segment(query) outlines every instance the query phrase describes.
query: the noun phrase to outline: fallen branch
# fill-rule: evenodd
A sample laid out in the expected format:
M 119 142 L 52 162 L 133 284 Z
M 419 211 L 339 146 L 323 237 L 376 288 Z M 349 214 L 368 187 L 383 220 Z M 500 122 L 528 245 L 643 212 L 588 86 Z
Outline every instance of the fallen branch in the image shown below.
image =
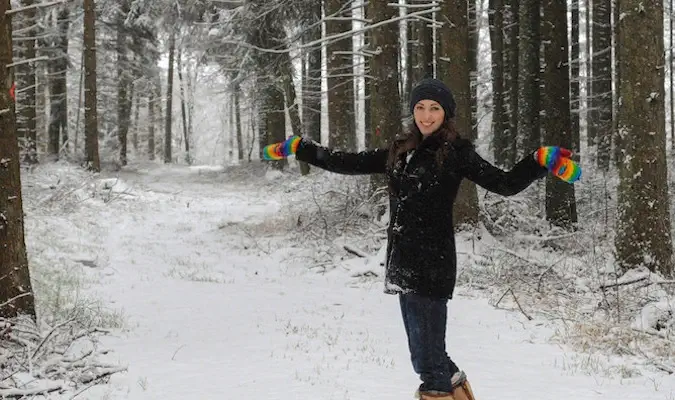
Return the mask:
M 498 308 L 498 306 L 501 301 L 506 295 L 509 291 L 512 295 L 520 311 L 528 320 L 532 320 L 533 318 L 524 311 L 519 302 L 515 294 L 511 288 L 509 287 L 500 298 L 495 305 L 495 308 Z
M 598 287 L 602 290 L 609 288 L 623 286 L 641 282 L 647 280 L 648 278 L 647 276 L 643 276 L 645 277 L 636 278 L 626 281 L 613 283 L 603 284 Z
M 369 256 L 366 253 L 354 247 L 345 244 L 343 247 L 348 253 L 355 255 L 362 258 L 366 258 Z
M 0 398 L 4 399 L 7 398 L 21 398 L 27 396 L 34 396 L 38 395 L 52 392 L 63 389 L 63 385 L 51 383 L 46 385 L 42 387 L 38 387 L 29 389 L 18 389 L 14 388 L 6 389 L 0 389 Z
M 668 339 L 668 336 L 663 332 L 658 331 L 653 329 L 647 330 L 634 327 L 632 329 L 633 331 L 653 336 L 659 337 L 664 339 Z

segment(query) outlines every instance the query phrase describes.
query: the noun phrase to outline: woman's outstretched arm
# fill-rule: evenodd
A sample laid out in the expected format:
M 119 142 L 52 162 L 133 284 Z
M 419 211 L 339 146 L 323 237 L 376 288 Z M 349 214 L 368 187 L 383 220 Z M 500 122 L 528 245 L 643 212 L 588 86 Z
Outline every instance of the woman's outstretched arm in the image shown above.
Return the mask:
M 370 174 L 385 173 L 388 155 L 388 150 L 384 149 L 367 150 L 355 153 L 332 150 L 306 138 L 291 137 L 285 142 L 265 147 L 270 151 L 264 151 L 263 154 L 276 154 L 276 157 L 272 156 L 266 157 L 268 159 L 278 159 L 289 155 L 294 154 L 299 161 L 306 162 L 317 167 L 331 172 L 354 175 L 359 174 Z

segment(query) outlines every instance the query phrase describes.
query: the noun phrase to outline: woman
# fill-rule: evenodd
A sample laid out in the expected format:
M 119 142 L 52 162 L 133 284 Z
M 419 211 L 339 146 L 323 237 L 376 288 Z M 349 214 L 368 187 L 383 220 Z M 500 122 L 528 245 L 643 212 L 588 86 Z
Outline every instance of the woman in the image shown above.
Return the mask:
M 420 399 L 453 400 L 474 400 L 473 395 L 466 376 L 447 355 L 445 345 L 447 302 L 452 297 L 456 279 L 456 253 L 453 226 L 453 205 L 462 179 L 466 178 L 488 190 L 503 195 L 513 195 L 525 189 L 535 180 L 544 177 L 548 170 L 571 183 L 579 178 L 580 170 L 569 158 L 571 152 L 555 147 L 543 147 L 517 163 L 509 173 L 492 165 L 479 156 L 470 142 L 460 137 L 454 123 L 456 105 L 451 92 L 440 80 L 424 79 L 411 92 L 410 106 L 414 121 L 404 136 L 396 139 L 389 149 L 368 150 L 358 153 L 333 151 L 309 140 L 293 137 L 282 143 L 267 146 L 263 151 L 265 159 L 278 159 L 294 154 L 300 160 L 329 171 L 346 174 L 370 174 L 381 173 L 387 175 L 390 195 L 390 221 L 388 231 L 387 259 L 385 265 L 385 292 L 398 295 L 413 367 L 422 380 L 418 393 Z

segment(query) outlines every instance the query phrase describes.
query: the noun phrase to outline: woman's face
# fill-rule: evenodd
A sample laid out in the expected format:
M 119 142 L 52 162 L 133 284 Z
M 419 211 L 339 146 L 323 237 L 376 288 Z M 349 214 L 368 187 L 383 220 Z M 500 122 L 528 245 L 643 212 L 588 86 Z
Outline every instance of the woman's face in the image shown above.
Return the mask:
M 432 100 L 421 100 L 415 105 L 413 115 L 416 124 L 423 136 L 428 136 L 438 130 L 444 120 L 445 113 L 440 104 Z

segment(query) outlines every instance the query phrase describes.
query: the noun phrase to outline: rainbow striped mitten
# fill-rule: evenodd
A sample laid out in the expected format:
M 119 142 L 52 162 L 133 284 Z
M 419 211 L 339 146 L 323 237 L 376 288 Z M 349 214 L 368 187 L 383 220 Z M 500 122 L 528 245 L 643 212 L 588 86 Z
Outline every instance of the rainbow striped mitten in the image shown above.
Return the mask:
M 297 136 L 291 136 L 283 142 L 268 145 L 263 148 L 263 160 L 279 160 L 295 154 L 298 148 L 301 141 L 301 137 Z
M 564 181 L 569 183 L 573 183 L 581 178 L 581 168 L 573 161 L 569 157 L 573 154 L 570 150 L 556 146 L 544 146 L 546 147 L 541 147 L 535 152 L 534 156 L 536 160 L 541 166 L 545 167 L 555 175 Z

